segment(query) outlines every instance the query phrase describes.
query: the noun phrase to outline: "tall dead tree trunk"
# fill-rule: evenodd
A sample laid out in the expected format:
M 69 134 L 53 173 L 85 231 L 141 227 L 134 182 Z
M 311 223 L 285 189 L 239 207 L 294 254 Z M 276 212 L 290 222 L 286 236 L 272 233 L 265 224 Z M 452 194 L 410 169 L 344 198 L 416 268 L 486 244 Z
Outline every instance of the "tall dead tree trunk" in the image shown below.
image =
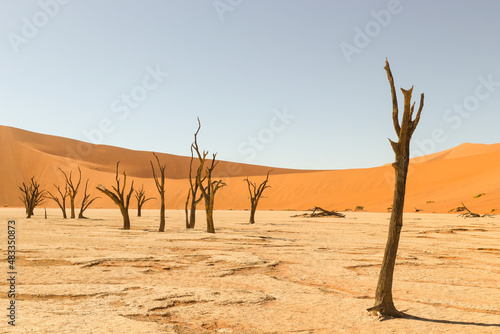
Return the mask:
M 24 204 L 26 210 L 27 218 L 31 218 L 34 213 L 34 208 L 39 205 L 42 204 L 46 196 L 46 191 L 40 189 L 40 184 L 32 177 L 28 186 L 24 181 L 19 188 L 23 195 L 19 197 Z
M 257 187 L 256 183 L 249 181 L 248 177 L 243 180 L 247 182 L 248 188 L 250 195 L 251 205 L 250 218 L 249 223 L 254 225 L 255 221 L 255 214 L 258 203 L 261 197 L 263 192 L 265 189 L 271 187 L 267 185 L 269 177 L 269 173 L 273 170 L 270 170 L 267 174 L 265 181 L 264 181 Z
M 60 168 L 59 169 L 63 174 L 65 178 L 66 182 L 68 186 L 68 193 L 70 200 L 71 213 L 70 218 L 72 219 L 76 218 L 75 209 L 75 198 L 79 188 L 81 181 L 81 171 L 80 167 L 78 167 L 79 175 L 78 181 L 75 186 L 74 182 L 73 184 L 72 175 L 72 171 L 70 171 L 69 176 Z
M 405 315 L 398 311 L 394 305 L 392 294 L 393 276 L 397 253 L 403 221 L 403 213 L 407 178 L 410 156 L 410 140 L 419 122 L 424 103 L 424 93 L 421 94 L 419 109 L 414 120 L 412 120 L 414 111 L 415 103 L 411 104 L 413 85 L 409 90 L 401 89 L 404 97 L 404 112 L 400 125 L 398 113 L 398 105 L 394 81 L 387 59 L 386 60 L 385 68 L 391 89 L 393 109 L 392 117 L 395 130 L 398 137 L 398 142 L 390 141 L 391 145 L 395 154 L 395 161 L 392 165 L 395 169 L 395 188 L 387 242 L 376 291 L 375 306 L 368 309 L 368 311 L 376 311 L 385 316 L 399 317 Z
M 198 203 L 203 199 L 203 195 L 200 191 L 199 197 L 198 194 L 199 185 L 196 177 L 194 184 L 193 183 L 190 192 L 191 190 L 190 216 L 189 214 L 189 228 L 193 229 L 195 227 L 196 217 L 196 210 Z M 202 171 L 202 169 L 198 169 L 197 172 L 197 177 L 200 177 L 202 184 L 205 180 L 205 177 L 201 177 Z
M 212 175 L 213 171 L 217 165 L 219 161 L 216 161 L 216 154 L 213 154 L 211 165 L 205 169 L 206 186 L 203 186 L 202 180 L 201 178 L 197 178 L 201 192 L 205 201 L 205 207 L 207 223 L 207 233 L 215 233 L 214 223 L 213 216 L 214 205 L 216 192 L 223 187 L 227 185 L 221 180 L 212 181 Z
M 91 195 L 87 193 L 87 191 L 89 179 L 87 179 L 84 190 L 84 192 L 82 200 L 78 217 L 80 219 L 85 219 L 84 212 L 96 199 L 100 198 L 101 197 L 97 197 L 91 198 Z
M 140 217 L 141 217 L 142 211 L 142 207 L 144 204 L 146 202 L 152 199 L 154 199 L 154 197 L 148 198 L 146 198 L 144 187 L 143 185 L 140 190 L 136 190 L 135 192 L 135 196 L 137 200 L 137 205 L 138 211 L 137 216 Z
M 151 160 L 150 161 L 151 166 L 156 187 L 160 195 L 160 221 L 159 232 L 164 232 L 165 228 L 165 174 L 166 164 L 161 165 L 157 155 L 153 151 L 153 155 L 155 156 L 159 170 L 159 178 L 156 174 L 155 169 Z
M 197 173 L 196 181 L 204 199 L 207 223 L 207 233 L 215 233 L 213 214 L 214 205 L 216 192 L 226 185 L 222 180 L 218 180 L 212 181 L 212 175 L 214 170 L 218 163 L 216 160 L 216 154 L 213 154 L 213 158 L 210 167 L 205 167 L 206 157 L 209 153 L 203 150 L 203 154 L 200 153 L 197 141 L 197 135 L 202 123 L 198 120 L 199 126 L 198 130 L 195 134 L 195 140 L 192 146 L 196 153 L 199 159 L 199 173 Z M 204 177 L 202 178 L 202 171 L 204 171 Z M 206 185 L 202 184 L 205 179 Z
M 57 197 L 57 195 L 53 195 L 50 191 L 46 192 L 48 193 L 47 198 L 51 199 L 56 202 L 62 211 L 63 217 L 63 219 L 67 219 L 66 206 L 65 208 L 66 203 L 66 199 L 68 195 L 68 187 L 66 182 L 64 188 L 64 193 L 62 193 L 61 188 L 58 186 L 54 184 L 61 198 Z
M 190 201 L 191 191 L 191 187 L 188 191 L 188 193 L 185 204 L 185 219 L 186 229 L 189 229 L 190 227 L 188 206 Z
M 128 209 L 130 203 L 130 199 L 134 189 L 133 185 L 134 181 L 133 180 L 130 189 L 127 194 L 125 194 L 126 182 L 126 174 L 124 170 L 123 174 L 124 178 L 122 187 L 120 187 L 120 181 L 118 171 L 119 166 L 119 162 L 117 162 L 116 173 L 116 187 L 112 185 L 113 191 L 109 190 L 101 184 L 96 187 L 96 188 L 110 198 L 120 209 L 121 213 L 123 217 L 123 230 L 130 230 L 130 221 Z
M 193 151 L 194 147 L 192 143 L 190 150 L 191 150 L 191 156 L 189 172 L 189 179 L 190 187 L 186 201 L 185 205 L 186 223 L 186 229 L 192 229 L 195 227 L 196 215 L 196 209 L 197 205 L 201 200 L 203 198 L 203 194 L 197 195 L 198 190 L 199 186 L 198 182 L 196 181 L 198 177 L 201 177 L 203 166 L 199 166 L 196 172 L 196 176 L 194 182 L 193 181 L 192 174 L 194 155 Z M 201 124 L 198 118 L 198 128 L 195 134 L 195 140 L 196 142 L 197 135 L 201 128 Z M 188 206 L 190 205 L 189 216 L 188 213 Z M 202 182 L 206 179 L 202 178 Z

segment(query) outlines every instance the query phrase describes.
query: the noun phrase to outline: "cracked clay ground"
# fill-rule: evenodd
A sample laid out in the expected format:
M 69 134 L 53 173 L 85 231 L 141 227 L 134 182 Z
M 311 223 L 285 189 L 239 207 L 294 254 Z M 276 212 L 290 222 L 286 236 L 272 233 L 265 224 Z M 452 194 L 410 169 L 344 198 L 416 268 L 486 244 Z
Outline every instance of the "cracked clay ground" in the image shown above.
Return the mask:
M 369 314 L 364 310 L 373 305 L 373 297 L 387 234 L 388 214 L 348 213 L 346 218 L 290 218 L 295 212 L 258 212 L 255 226 L 247 225 L 248 211 L 217 211 L 215 215 L 217 234 L 204 233 L 204 216 L 200 210 L 195 231 L 184 230 L 184 212 L 167 211 L 166 233 L 155 232 L 158 226 L 157 211 L 145 211 L 142 218 L 133 217 L 131 231 L 123 231 L 118 210 L 88 210 L 88 220 L 63 220 L 56 209 L 48 210 L 49 218 L 45 221 L 41 210 L 33 219 L 25 220 L 22 209 L 0 209 L 0 249 L 6 259 L 7 221 L 15 218 L 17 248 L 16 327 L 7 326 L 6 316 L 0 325 L 0 333 L 498 333 L 500 329 L 500 217 L 467 219 L 441 214 L 406 214 L 395 273 L 394 295 L 396 306 L 416 318 L 383 320 Z M 1 279 L 1 309 L 6 310 L 8 281 Z M 4 260 L 3 276 L 8 267 Z

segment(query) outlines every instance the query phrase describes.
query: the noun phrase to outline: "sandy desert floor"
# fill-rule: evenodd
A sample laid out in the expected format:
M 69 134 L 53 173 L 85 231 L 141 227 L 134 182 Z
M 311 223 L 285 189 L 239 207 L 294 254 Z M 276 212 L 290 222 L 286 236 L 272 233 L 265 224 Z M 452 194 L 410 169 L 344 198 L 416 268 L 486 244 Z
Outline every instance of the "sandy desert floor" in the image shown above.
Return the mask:
M 132 217 L 131 231 L 121 230 L 121 219 L 118 210 L 88 210 L 88 220 L 62 220 L 57 209 L 48 210 L 49 218 L 45 220 L 40 210 L 33 219 L 24 219 L 23 209 L 0 209 L 0 247 L 5 260 L 7 245 L 7 220 L 16 219 L 17 272 L 16 293 L 16 327 L 7 325 L 8 283 L 4 277 L 1 281 L 1 333 L 500 333 L 500 217 L 466 219 L 444 214 L 406 214 L 395 273 L 394 293 L 396 306 L 415 318 L 382 320 L 364 310 L 373 305 L 373 298 L 387 234 L 388 214 L 358 213 L 347 212 L 347 218 L 290 218 L 298 212 L 258 211 L 255 225 L 247 225 L 248 211 L 219 211 L 215 213 L 217 233 L 213 235 L 204 232 L 203 212 L 199 211 L 197 229 L 190 231 L 184 229 L 184 211 L 167 211 L 167 232 L 156 232 L 159 222 L 158 211 L 145 211 L 142 218 Z M 7 263 L 4 259 L 2 267 L 3 276 L 7 277 Z

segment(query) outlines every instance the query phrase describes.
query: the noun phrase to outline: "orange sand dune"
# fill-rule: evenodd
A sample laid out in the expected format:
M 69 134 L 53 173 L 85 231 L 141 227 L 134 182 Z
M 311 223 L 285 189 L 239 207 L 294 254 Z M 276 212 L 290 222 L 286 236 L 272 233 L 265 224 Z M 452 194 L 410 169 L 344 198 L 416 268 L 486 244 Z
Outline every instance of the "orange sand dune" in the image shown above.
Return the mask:
M 102 195 L 94 188 L 99 184 L 110 186 L 115 182 L 116 161 L 120 161 L 120 171 L 125 170 L 137 189 L 143 185 L 148 196 L 157 196 L 149 163 L 153 156 L 151 152 L 137 151 L 102 145 L 95 145 L 64 138 L 34 133 L 10 127 L 0 126 L 0 201 L 0 206 L 21 207 L 18 186 L 34 175 L 46 189 L 54 191 L 54 184 L 62 184 L 63 180 L 58 168 L 77 173 L 77 166 L 81 167 L 83 180 L 89 179 L 89 188 L 94 196 Z M 500 210 L 500 144 L 487 145 L 479 144 L 464 144 L 455 148 L 412 160 L 410 167 L 405 211 L 411 212 L 418 208 L 424 212 L 446 212 L 464 202 L 471 210 L 480 213 L 489 212 L 493 209 Z M 303 210 L 316 206 L 340 210 L 353 209 L 357 206 L 363 206 L 365 211 L 384 212 L 391 206 L 394 180 L 394 169 L 389 165 L 365 169 L 315 171 L 274 168 L 270 178 L 271 188 L 266 191 L 259 208 L 265 210 L 285 210 L 290 209 Z M 244 209 L 249 206 L 248 191 L 244 178 L 248 176 L 254 181 L 262 181 L 270 167 L 227 162 L 222 161 L 215 172 L 229 185 L 218 192 L 216 203 L 216 209 Z M 160 160 L 167 165 L 167 208 L 183 209 L 188 187 L 187 178 L 190 158 L 167 154 L 159 154 Z M 114 208 L 114 204 L 106 198 L 96 200 L 94 207 Z M 160 207 L 157 199 L 146 203 L 145 208 Z M 43 205 L 54 208 L 55 202 L 48 201 Z M 473 197 L 485 193 L 479 197 Z

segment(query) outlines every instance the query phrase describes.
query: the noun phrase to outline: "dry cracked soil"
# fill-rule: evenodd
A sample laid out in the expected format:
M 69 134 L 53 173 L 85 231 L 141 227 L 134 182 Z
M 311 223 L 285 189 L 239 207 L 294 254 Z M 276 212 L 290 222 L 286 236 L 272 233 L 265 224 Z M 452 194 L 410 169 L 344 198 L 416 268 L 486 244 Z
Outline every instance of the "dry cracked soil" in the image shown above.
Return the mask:
M 347 212 L 345 218 L 291 218 L 299 212 L 258 211 L 255 225 L 247 225 L 248 211 L 215 211 L 216 234 L 206 234 L 203 211 L 198 212 L 196 229 L 186 231 L 183 211 L 167 211 L 166 232 L 158 233 L 159 218 L 157 210 L 146 210 L 141 218 L 133 217 L 131 231 L 122 230 L 119 210 L 90 209 L 87 213 L 89 219 L 62 219 L 58 210 L 49 208 L 47 220 L 39 210 L 32 219 L 25 219 L 23 209 L 0 209 L 2 253 L 7 260 L 7 221 L 16 220 L 16 326 L 9 326 L 7 315 L 9 282 L 4 278 L 0 282 L 2 318 L 0 333 L 424 333 L 500 333 L 500 216 L 468 219 L 446 214 L 406 214 L 402 234 L 395 273 L 394 294 L 396 307 L 412 317 L 401 319 L 383 319 L 366 311 L 372 304 L 386 239 L 389 214 Z M 8 264 L 4 260 L 3 275 L 7 278 Z

